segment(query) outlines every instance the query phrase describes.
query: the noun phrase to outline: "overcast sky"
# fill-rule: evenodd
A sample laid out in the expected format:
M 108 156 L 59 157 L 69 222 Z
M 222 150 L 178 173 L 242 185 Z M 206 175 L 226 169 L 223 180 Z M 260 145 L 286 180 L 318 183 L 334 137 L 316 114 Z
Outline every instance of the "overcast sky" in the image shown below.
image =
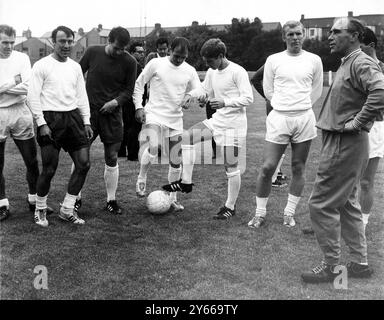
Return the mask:
M 153 26 L 156 22 L 165 27 L 190 25 L 193 21 L 197 21 L 201 24 L 229 24 L 232 18 L 253 18 L 258 17 L 264 22 L 282 22 L 294 19 L 299 20 L 302 13 L 307 18 L 345 16 L 348 11 L 353 11 L 354 15 L 369 14 L 384 14 L 383 0 L 247 0 L 129 0 L 64 0 L 60 1 L 54 0 L 0 0 L 0 23 L 5 23 L 13 26 L 17 30 L 17 35 L 21 35 L 22 31 L 30 28 L 33 36 L 38 37 L 47 31 L 52 31 L 57 25 L 65 25 L 75 30 L 82 27 L 86 32 L 100 23 L 107 29 L 120 25 L 126 27 Z

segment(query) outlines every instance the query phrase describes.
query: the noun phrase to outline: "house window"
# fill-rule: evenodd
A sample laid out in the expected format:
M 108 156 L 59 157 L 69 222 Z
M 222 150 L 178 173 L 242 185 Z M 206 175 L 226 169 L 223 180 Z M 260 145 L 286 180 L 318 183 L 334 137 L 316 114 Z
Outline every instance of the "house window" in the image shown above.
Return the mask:
M 100 44 L 107 44 L 107 37 L 100 37 Z
M 45 56 L 45 49 L 43 48 L 39 48 L 39 57 L 41 58 Z
M 310 37 L 314 37 L 315 35 L 315 29 L 310 29 L 309 31 L 309 35 Z

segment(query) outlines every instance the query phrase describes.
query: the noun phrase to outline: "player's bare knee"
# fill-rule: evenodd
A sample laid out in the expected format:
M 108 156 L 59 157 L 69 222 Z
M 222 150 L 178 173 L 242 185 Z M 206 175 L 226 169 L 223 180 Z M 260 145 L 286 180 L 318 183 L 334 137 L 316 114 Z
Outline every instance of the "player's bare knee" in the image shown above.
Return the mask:
M 90 167 L 90 161 L 88 160 L 84 161 L 82 161 L 78 163 L 75 167 L 75 170 L 81 174 L 85 174 L 89 171 Z
M 110 167 L 115 167 L 117 165 L 118 157 L 118 153 L 116 152 L 111 154 L 106 155 L 105 160 L 106 165 Z
M 155 156 L 158 154 L 161 149 L 161 145 L 159 144 L 150 144 L 148 151 L 150 155 Z
M 26 159 L 25 164 L 28 172 L 29 171 L 34 171 L 39 170 L 38 167 L 38 162 L 37 158 L 33 158 L 29 159 Z
M 43 167 L 42 174 L 44 176 L 47 178 L 51 179 L 55 175 L 56 169 L 56 167 L 52 166 L 45 166 L 47 167 Z
M 369 181 L 369 179 L 364 179 L 363 177 L 360 182 L 361 190 L 367 192 L 371 191 L 373 188 L 373 184 L 374 186 L 373 182 Z
M 260 173 L 263 178 L 271 178 L 273 175 L 276 168 L 276 167 L 273 163 L 267 162 L 265 163 L 264 163 L 261 169 Z
M 299 162 L 300 161 L 296 162 L 293 161 L 292 164 L 292 175 L 296 177 L 303 177 L 304 175 L 305 167 L 305 163 Z

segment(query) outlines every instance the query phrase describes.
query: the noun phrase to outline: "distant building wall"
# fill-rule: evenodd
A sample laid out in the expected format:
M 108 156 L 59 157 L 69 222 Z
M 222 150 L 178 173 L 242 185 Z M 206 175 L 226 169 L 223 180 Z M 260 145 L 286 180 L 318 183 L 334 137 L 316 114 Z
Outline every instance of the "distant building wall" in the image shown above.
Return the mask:
M 42 58 L 52 53 L 53 52 L 53 48 L 45 43 L 44 43 L 37 38 L 29 38 L 29 39 L 14 46 L 14 49 L 21 52 L 26 53 L 29 57 L 32 65 L 37 61 Z

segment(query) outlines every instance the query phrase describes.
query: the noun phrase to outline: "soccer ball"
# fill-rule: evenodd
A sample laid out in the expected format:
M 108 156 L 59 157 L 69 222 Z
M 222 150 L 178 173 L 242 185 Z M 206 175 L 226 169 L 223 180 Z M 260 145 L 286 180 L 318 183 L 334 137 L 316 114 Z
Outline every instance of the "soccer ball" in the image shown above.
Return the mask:
M 162 214 L 166 212 L 170 209 L 171 203 L 170 197 L 169 194 L 162 190 L 158 190 L 151 192 L 148 196 L 146 201 L 146 205 L 149 211 L 153 214 Z

